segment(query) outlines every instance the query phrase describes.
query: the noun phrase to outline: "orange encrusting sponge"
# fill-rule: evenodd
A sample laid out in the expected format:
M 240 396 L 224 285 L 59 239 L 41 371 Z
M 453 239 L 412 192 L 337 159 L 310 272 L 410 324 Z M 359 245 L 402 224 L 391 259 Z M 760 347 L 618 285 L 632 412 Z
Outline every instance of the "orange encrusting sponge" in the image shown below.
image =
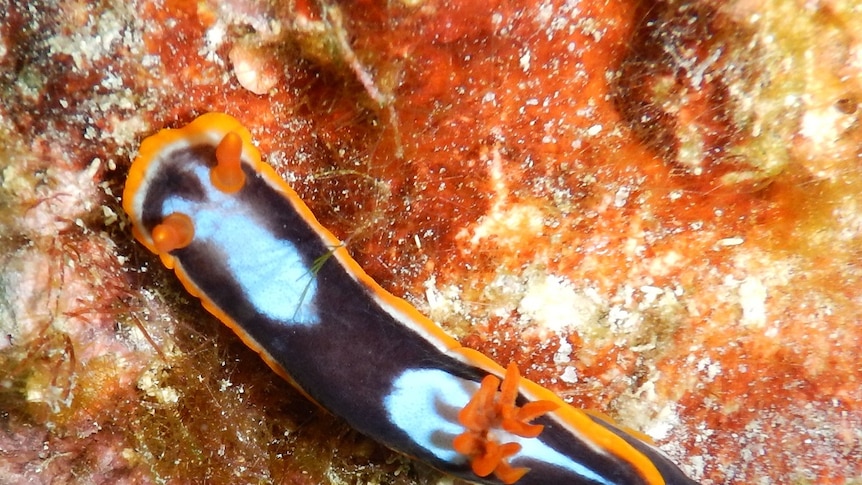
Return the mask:
M 530 470 L 526 467 L 514 468 L 506 460 L 520 451 L 521 445 L 515 442 L 500 444 L 491 433 L 494 428 L 501 428 L 510 433 L 527 438 L 533 438 L 539 435 L 543 429 L 543 425 L 530 425 L 530 421 L 558 408 L 558 404 L 550 401 L 542 400 L 531 402 L 519 407 L 515 404 L 521 379 L 516 364 L 510 364 L 502 382 L 495 376 L 489 375 L 484 378 L 477 392 L 459 413 L 458 420 L 468 430 L 454 438 L 453 445 L 455 450 L 469 457 L 473 472 L 482 478 L 492 473 L 505 484 L 513 484 Z

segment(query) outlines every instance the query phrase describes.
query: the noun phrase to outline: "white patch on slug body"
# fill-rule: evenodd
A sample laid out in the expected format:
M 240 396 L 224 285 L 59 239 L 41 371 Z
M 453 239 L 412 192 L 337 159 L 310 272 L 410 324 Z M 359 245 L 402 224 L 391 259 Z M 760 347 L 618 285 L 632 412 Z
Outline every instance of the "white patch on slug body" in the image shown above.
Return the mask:
M 194 172 L 206 189 L 204 202 L 191 201 L 180 197 L 172 197 L 165 200 L 162 213 L 164 217 L 175 212 L 185 213 L 193 220 L 195 232 L 194 240 L 219 249 L 232 276 L 257 311 L 274 320 L 291 324 L 312 325 L 319 323 L 319 317 L 314 302 L 318 281 L 314 272 L 304 261 L 293 243 L 279 239 L 266 229 L 258 225 L 254 214 L 237 202 L 233 196 L 222 192 L 209 185 L 209 170 L 205 167 L 195 167 Z
M 457 421 L 457 415 L 479 388 L 479 382 L 458 378 L 440 369 L 407 369 L 393 381 L 392 391 L 382 400 L 391 421 L 409 436 L 414 442 L 440 459 L 452 463 L 466 463 L 468 458 L 452 449 L 452 440 L 466 429 Z M 517 442 L 523 448 L 508 461 L 514 466 L 529 466 L 529 462 L 545 462 L 569 471 L 580 478 L 600 484 L 614 485 L 598 472 L 590 469 L 547 445 L 538 438 L 524 438 L 496 428 L 492 434 L 501 443 Z

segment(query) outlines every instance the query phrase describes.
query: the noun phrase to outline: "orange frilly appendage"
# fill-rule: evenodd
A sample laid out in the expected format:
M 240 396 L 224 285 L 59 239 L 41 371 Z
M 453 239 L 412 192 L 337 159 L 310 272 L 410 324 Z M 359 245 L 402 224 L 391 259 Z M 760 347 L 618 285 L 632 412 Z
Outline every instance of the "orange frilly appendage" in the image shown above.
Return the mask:
M 159 224 L 153 228 L 151 235 L 154 245 L 159 253 L 165 253 L 188 246 L 192 241 L 194 237 L 194 225 L 191 219 L 188 215 L 180 213 L 173 213 L 168 216 Z
M 236 133 L 232 131 L 227 133 L 219 144 L 216 149 L 216 155 L 217 165 L 210 170 L 210 179 L 213 185 L 219 190 L 225 193 L 230 194 L 237 192 L 242 188 L 245 182 L 245 175 L 241 166 L 241 158 L 243 146 L 242 138 Z
M 521 445 L 514 443 L 499 443 L 492 434 L 493 428 L 500 428 L 515 435 L 527 438 L 533 438 L 539 435 L 543 429 L 543 425 L 530 425 L 530 421 L 557 408 L 559 404 L 544 400 L 530 402 L 519 408 L 515 403 L 518 393 L 520 377 L 516 364 L 510 364 L 502 382 L 495 376 L 489 375 L 484 378 L 477 392 L 459 413 L 459 422 L 468 429 L 453 440 L 454 449 L 470 458 L 471 467 L 476 476 L 485 477 L 492 473 L 505 484 L 513 484 L 530 470 L 526 468 L 514 468 L 506 460 L 521 450 Z

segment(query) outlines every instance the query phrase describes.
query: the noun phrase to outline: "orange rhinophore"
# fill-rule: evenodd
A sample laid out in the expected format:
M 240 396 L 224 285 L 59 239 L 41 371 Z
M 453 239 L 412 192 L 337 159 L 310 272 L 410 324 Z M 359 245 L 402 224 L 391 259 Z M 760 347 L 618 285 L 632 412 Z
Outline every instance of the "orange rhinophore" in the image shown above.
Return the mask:
M 162 222 L 154 227 L 152 231 L 152 239 L 154 244 L 158 251 L 167 253 L 187 246 L 192 242 L 194 235 L 194 226 L 192 221 L 189 216 L 181 213 L 172 213 L 165 218 Z
M 226 193 L 230 194 L 239 191 L 245 182 L 245 176 L 241 166 L 242 141 L 239 135 L 233 131 L 226 134 L 218 145 L 215 152 L 217 163 L 215 167 L 211 169 L 210 178 L 213 186 Z

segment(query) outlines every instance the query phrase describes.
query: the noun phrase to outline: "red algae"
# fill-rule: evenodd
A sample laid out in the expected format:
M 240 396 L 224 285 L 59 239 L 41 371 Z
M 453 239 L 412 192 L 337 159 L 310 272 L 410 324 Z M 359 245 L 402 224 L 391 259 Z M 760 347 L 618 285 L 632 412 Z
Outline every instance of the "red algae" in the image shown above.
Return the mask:
M 19 482 L 39 477 L 122 482 L 434 483 L 440 475 L 375 445 L 304 400 L 190 299 L 150 255 L 131 241 L 117 198 L 140 138 L 164 127 L 180 126 L 206 111 L 227 111 L 250 127 L 262 152 L 383 287 L 408 298 L 466 344 L 520 370 L 578 406 L 596 408 L 648 434 L 701 483 L 851 483 L 862 474 L 862 399 L 856 351 L 862 339 L 860 174 L 858 159 L 862 17 L 841 2 L 567 2 L 341 2 L 142 2 L 134 8 L 87 2 L 3 6 L 7 18 L 0 27 L 0 239 L 3 245 L 0 360 L 1 472 Z

